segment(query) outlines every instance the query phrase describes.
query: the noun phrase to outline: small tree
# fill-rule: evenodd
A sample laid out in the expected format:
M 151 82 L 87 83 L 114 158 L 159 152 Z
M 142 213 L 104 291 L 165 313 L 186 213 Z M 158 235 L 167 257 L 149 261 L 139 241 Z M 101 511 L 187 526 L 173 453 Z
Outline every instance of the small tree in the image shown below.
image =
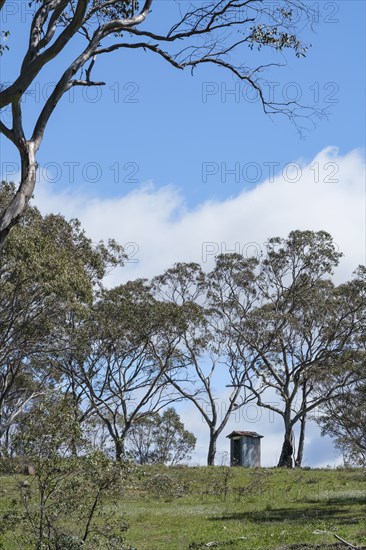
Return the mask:
M 351 389 L 346 389 L 336 400 L 326 403 L 324 414 L 320 417 L 319 422 L 322 428 L 322 435 L 329 435 L 335 438 L 336 447 L 340 450 L 345 460 L 350 463 L 366 466 L 366 380 L 355 383 Z
M 190 458 L 189 453 L 194 449 L 196 442 L 196 437 L 190 432 L 186 430 L 177 413 L 173 408 L 167 408 L 162 415 L 156 413 L 146 417 L 143 417 L 133 425 L 129 433 L 128 442 L 129 450 L 133 459 L 140 464 L 156 463 L 173 465 Z
M 33 410 L 24 423 L 22 432 L 17 434 L 14 439 L 14 445 L 19 454 L 34 466 L 35 474 L 30 483 L 21 483 L 21 502 L 23 511 L 18 517 L 18 523 L 25 528 L 21 531 L 14 529 L 13 538 L 28 545 L 32 544 L 37 550 L 50 549 L 78 550 L 87 542 L 86 548 L 123 548 L 123 534 L 127 527 L 124 521 L 111 516 L 103 519 L 103 525 L 97 519 L 101 505 L 107 494 L 109 499 L 114 491 L 120 489 L 128 468 L 112 462 L 102 453 L 90 452 L 87 443 L 75 418 L 73 407 L 67 398 L 59 394 L 46 396 L 35 404 Z M 78 459 L 71 454 L 76 441 L 84 456 Z

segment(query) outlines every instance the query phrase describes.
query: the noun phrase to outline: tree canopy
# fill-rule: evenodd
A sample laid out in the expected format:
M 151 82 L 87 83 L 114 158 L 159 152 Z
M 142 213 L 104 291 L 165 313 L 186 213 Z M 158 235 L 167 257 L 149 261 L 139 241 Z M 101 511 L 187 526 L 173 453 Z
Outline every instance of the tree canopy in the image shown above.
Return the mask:
M 302 463 L 307 422 L 318 409 L 323 411 L 322 424 L 324 432 L 333 434 L 341 447 L 353 457 L 362 457 L 364 441 L 363 408 L 365 377 L 366 292 L 364 267 L 359 267 L 351 280 L 337 286 L 331 277 L 341 255 L 327 232 L 292 231 L 287 238 L 270 238 L 264 255 L 258 259 L 231 253 L 217 256 L 213 270 L 205 272 L 195 263 L 178 263 L 150 281 L 141 279 L 108 289 L 103 287 L 103 277 L 110 266 L 123 262 L 123 252 L 116 242 L 92 244 L 76 220 L 69 222 L 59 215 L 42 216 L 36 208 L 28 206 L 22 219 L 6 241 L 0 263 L 0 436 L 2 456 L 13 454 L 12 437 L 23 429 L 49 390 L 62 392 L 82 433 L 95 442 L 93 447 L 120 460 L 126 459 L 129 438 L 135 441 L 135 459 L 141 461 L 141 440 L 154 438 L 153 446 L 146 440 L 148 461 L 175 462 L 173 446 L 179 454 L 192 448 L 194 435 L 186 433 L 171 406 L 183 402 L 189 403 L 206 425 L 209 435 L 207 462 L 214 465 L 217 441 L 234 413 L 251 402 L 282 417 L 284 434 L 279 466 L 291 467 Z M 5 200 L 13 188 L 4 184 L 0 200 Z M 71 451 L 76 456 L 82 452 L 76 437 Z M 300 425 L 299 442 L 294 441 L 294 431 Z M 351 414 L 352 403 L 355 399 L 360 406 Z
M 51 356 L 58 353 L 63 341 L 63 335 L 73 313 L 81 314 L 91 304 L 109 265 L 116 265 L 121 262 L 123 255 L 119 246 L 112 241 L 106 246 L 101 243 L 96 246 L 87 238 L 78 221 L 67 222 L 61 215 L 42 216 L 36 208 L 28 206 L 20 223 L 7 241 L 0 259 L 0 437 L 4 436 L 13 423 L 23 415 L 28 404 L 48 386 L 58 383 L 59 375 L 52 367 Z M 3 184 L 0 195 L 1 205 L 13 191 L 13 186 Z
M 162 414 L 154 413 L 148 416 L 143 416 L 135 422 L 130 431 L 127 441 L 129 452 L 134 460 L 140 464 L 151 464 L 156 463 L 170 465 L 174 465 L 190 458 L 189 454 L 194 449 L 196 442 L 196 437 L 185 428 L 174 408 L 168 407 Z

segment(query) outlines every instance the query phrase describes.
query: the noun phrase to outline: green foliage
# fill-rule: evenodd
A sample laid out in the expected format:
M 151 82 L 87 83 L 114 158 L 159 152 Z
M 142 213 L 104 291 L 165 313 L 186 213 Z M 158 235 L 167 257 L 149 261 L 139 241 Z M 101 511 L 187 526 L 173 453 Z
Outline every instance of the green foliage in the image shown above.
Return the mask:
M 252 28 L 252 32 L 249 38 L 250 43 L 249 46 L 252 50 L 255 44 L 259 50 L 264 46 L 269 46 L 281 51 L 287 48 L 295 51 L 296 57 L 305 57 L 308 50 L 308 46 L 304 46 L 295 34 L 291 34 L 280 30 L 276 27 L 271 27 L 260 24 Z
M 162 415 L 156 413 L 140 417 L 132 426 L 128 435 L 128 442 L 129 452 L 133 460 L 140 464 L 151 464 L 156 463 L 169 465 L 173 465 L 184 460 L 189 460 L 189 453 L 193 451 L 196 443 L 196 438 L 192 433 L 186 430 L 177 413 L 173 408 L 167 408 Z
M 113 509 L 109 514 L 99 509 L 107 497 L 110 502 L 122 491 L 124 481 L 131 470 L 128 465 L 116 464 L 109 460 L 103 453 L 90 451 L 81 431 L 80 425 L 75 418 L 74 410 L 68 399 L 61 395 L 53 394 L 43 398 L 30 416 L 23 422 L 23 431 L 15 436 L 14 448 L 34 465 L 35 473 L 30 482 L 19 484 L 21 507 L 18 511 L 17 522 L 24 525 L 24 531 L 19 536 L 19 542 L 35 545 L 36 548 L 74 550 L 84 547 L 92 549 L 96 548 L 111 549 L 122 546 L 127 524 Z M 14 513 L 2 518 L 8 530 L 14 528 Z M 73 453 L 76 444 L 83 452 L 81 459 L 76 457 Z
M 296 6 L 290 2 L 284 2 L 282 6 L 277 6 L 273 9 L 272 22 L 270 25 L 262 24 L 258 24 L 251 27 L 251 33 L 248 38 L 250 48 L 252 49 L 256 46 L 259 51 L 264 46 L 268 46 L 280 51 L 287 49 L 292 49 L 295 53 L 296 57 L 305 57 L 310 46 L 304 45 L 297 35 L 290 31 L 294 29 L 293 21 L 298 17 L 306 14 L 306 8 L 304 4 Z M 311 7 L 309 10 L 311 14 Z
M 327 232 L 294 231 L 285 239 L 276 237 L 269 239 L 266 253 L 261 259 L 245 258 L 237 254 L 220 255 L 212 272 L 206 275 L 197 264 L 178 264 L 150 282 L 142 279 L 107 290 L 102 287 L 101 280 L 109 265 L 117 265 L 121 258 L 121 249 L 115 244 L 93 246 L 76 220 L 68 222 L 60 216 L 42 216 L 37 209 L 28 206 L 21 221 L 7 240 L 0 262 L 0 368 L 0 428 L 4 443 L 4 454 L 9 453 L 9 437 L 12 429 L 32 430 L 26 415 L 37 421 L 37 405 L 45 390 L 63 384 L 73 417 L 79 420 L 80 436 L 85 435 L 97 416 L 114 445 L 117 459 L 123 458 L 125 438 L 130 434 L 131 453 L 136 462 L 171 464 L 187 459 L 195 444 L 195 436 L 185 429 L 175 411 L 168 408 L 162 415 L 156 414 L 177 399 L 190 399 L 210 427 L 209 464 L 214 462 L 216 441 L 233 410 L 254 398 L 261 405 L 261 396 L 268 384 L 277 391 L 282 401 L 278 406 L 265 405 L 284 418 L 285 440 L 279 464 L 292 466 L 291 429 L 317 406 L 336 397 L 356 373 L 355 365 L 364 363 L 365 322 L 365 270 L 361 267 L 352 281 L 336 287 L 330 277 L 341 256 Z M 214 391 L 214 369 L 224 366 L 232 388 L 226 415 L 218 421 Z M 14 186 L 4 183 L 0 195 L 0 207 L 14 192 Z M 79 453 L 79 436 L 74 433 L 72 454 Z M 39 458 L 46 448 L 39 437 Z M 62 449 L 56 448 L 54 459 L 62 455 Z
M 196 443 L 196 437 L 190 432 L 184 428 L 184 424 L 180 421 L 180 417 L 173 408 L 167 408 L 160 417 L 157 427 L 155 442 L 156 447 L 155 454 L 157 458 L 157 462 L 167 464 L 173 465 L 177 463 L 190 458 L 188 454 L 193 451 Z
M 101 8 L 99 12 L 103 18 L 107 20 L 121 18 L 126 18 L 130 17 L 138 10 L 139 4 L 137 0 L 118 0 L 111 5 L 106 4 L 105 0 L 92 0 L 90 3 L 90 9 L 94 9 L 105 4 L 107 5 Z
M 149 496 L 159 499 L 163 498 L 166 499 L 170 499 L 179 498 L 188 493 L 189 489 L 189 482 L 183 482 L 177 479 L 173 476 L 168 473 L 160 472 L 147 479 L 145 486 Z
M 13 436 L 14 449 L 19 456 L 24 456 L 34 463 L 37 470 L 54 466 L 62 468 L 66 465 L 71 455 L 75 444 L 85 444 L 80 425 L 75 420 L 74 411 L 71 402 L 58 391 L 35 399 L 31 413 L 24 419 L 22 431 Z
M 59 382 L 61 376 L 52 366 L 52 358 L 65 344 L 65 331 L 76 315 L 80 316 L 89 308 L 108 268 L 119 264 L 123 257 L 121 248 L 113 241 L 105 245 L 101 243 L 95 246 L 85 234 L 77 220 L 67 221 L 60 215 L 42 216 L 36 207 L 28 206 L 18 224 L 13 230 L 6 242 L 0 258 L 0 439 L 14 423 L 19 421 L 29 405 L 33 396 Z M 0 188 L 0 211 L 15 193 L 14 185 L 3 182 Z
M 218 256 L 215 268 L 209 276 L 210 284 L 209 297 L 213 310 L 221 322 L 219 326 L 221 333 L 228 341 L 227 354 L 232 356 L 239 371 L 246 373 L 241 383 L 257 400 L 258 404 L 262 406 L 262 392 L 270 385 L 281 398 L 278 406 L 264 405 L 283 417 L 285 430 L 283 447 L 278 465 L 291 467 L 294 451 L 291 432 L 298 421 L 305 427 L 306 415 L 325 400 L 331 400 L 343 386 L 347 386 L 352 379 L 352 365 L 357 359 L 357 337 L 365 323 L 365 304 L 364 295 L 358 287 L 341 286 L 336 288 L 330 277 L 342 254 L 338 252 L 331 236 L 323 231 L 292 231 L 286 239 L 276 237 L 268 240 L 266 252 L 259 261 L 245 259 L 236 254 Z M 299 446 L 296 462 L 301 465 L 303 449 Z
M 349 336 L 349 343 L 345 348 L 324 371 L 317 374 L 317 379 L 321 381 L 322 387 L 328 389 L 338 384 L 340 388 L 335 399 L 326 401 L 321 408 L 321 415 L 317 419 L 322 428 L 322 433 L 334 437 L 336 445 L 342 454 L 346 463 L 366 465 L 366 317 L 365 313 L 366 297 L 366 270 L 364 266 L 360 266 L 355 272 L 352 280 L 339 286 L 335 295 L 337 306 L 345 319 L 342 339 L 348 330 Z M 351 379 L 351 383 L 347 385 L 342 385 L 342 378 L 346 372 Z M 333 323 L 331 324 L 330 337 L 335 333 L 335 327 L 337 316 L 333 315 Z M 349 315 L 350 305 L 354 314 Z
M 229 491 L 229 481 L 232 476 L 233 472 L 232 468 L 227 466 L 222 466 L 220 469 L 221 477 L 218 481 L 213 487 L 213 493 L 222 496 L 223 500 L 226 501 Z
M 226 502 L 222 494 L 216 494 L 211 490 L 223 479 L 223 471 L 221 467 L 164 468 L 160 466 L 145 466 L 133 470 L 124 485 L 125 491 L 111 500 L 105 499 L 100 510 L 109 515 L 112 505 L 118 515 L 128 520 L 129 528 L 124 534 L 125 542 L 114 548 L 124 548 L 123 544 L 139 550 L 179 550 L 188 548 L 189 544 L 205 545 L 216 540 L 218 548 L 227 546 L 234 550 L 278 550 L 282 548 L 315 548 L 327 550 L 335 541 L 335 533 L 362 549 L 365 545 L 364 508 L 365 504 L 366 476 L 361 469 L 331 469 L 297 470 L 231 468 Z M 13 497 L 18 495 L 17 478 L 8 477 L 0 479 L 0 485 L 4 491 L 0 500 L 0 514 L 15 512 L 16 506 L 11 504 Z M 160 498 L 148 489 L 149 482 L 158 474 L 170 476 L 169 485 L 186 486 L 186 491 L 175 496 L 161 494 Z M 14 516 L 14 531 L 0 537 L 5 550 L 16 550 L 15 542 L 24 524 L 18 523 Z M 238 499 L 237 487 L 249 489 Z M 107 516 L 100 515 L 100 525 L 108 523 Z M 92 533 L 84 548 L 92 544 Z M 71 531 L 74 519 L 70 516 L 69 527 Z
M 335 438 L 335 444 L 342 454 L 346 463 L 366 466 L 366 379 L 364 374 L 362 378 L 356 382 L 349 388 L 344 391 L 333 401 L 327 403 L 324 407 L 324 411 L 318 420 L 322 428 L 322 435 L 329 435 Z
M 138 10 L 139 4 L 137 0 L 116 0 L 112 3 L 105 0 L 87 0 L 88 8 L 86 18 L 88 18 L 88 14 L 95 10 L 96 15 L 89 20 L 99 23 L 108 21 L 119 18 L 122 19 L 130 17 Z M 66 25 L 70 23 L 75 12 L 77 1 L 75 0 L 69 0 L 61 18 L 59 24 Z M 44 0 L 31 0 L 30 4 L 34 4 L 36 8 L 38 4 L 44 4 Z

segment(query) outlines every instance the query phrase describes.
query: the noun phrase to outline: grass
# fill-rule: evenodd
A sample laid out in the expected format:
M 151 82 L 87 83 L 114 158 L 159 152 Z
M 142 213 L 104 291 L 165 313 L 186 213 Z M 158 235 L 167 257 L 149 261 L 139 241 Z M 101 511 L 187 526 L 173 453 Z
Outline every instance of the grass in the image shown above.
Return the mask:
M 360 470 L 299 470 L 253 469 L 214 467 L 181 468 L 147 467 L 137 470 L 130 479 L 123 495 L 116 502 L 119 513 L 128 520 L 130 527 L 126 534 L 126 541 L 137 550 L 170 550 L 202 548 L 214 547 L 247 550 L 285 550 L 347 548 L 334 538 L 334 533 L 358 547 L 366 546 L 366 474 Z M 16 481 L 13 476 L 0 478 L 0 487 L 3 491 L 2 510 L 6 508 L 11 499 L 16 497 Z M 4 537 L 2 547 L 6 550 L 19 548 Z

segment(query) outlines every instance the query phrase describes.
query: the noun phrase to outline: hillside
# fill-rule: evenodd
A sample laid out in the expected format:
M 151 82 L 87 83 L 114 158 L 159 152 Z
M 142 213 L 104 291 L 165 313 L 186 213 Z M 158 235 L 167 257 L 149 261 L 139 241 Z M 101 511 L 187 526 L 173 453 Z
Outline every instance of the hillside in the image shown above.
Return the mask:
M 299 470 L 253 469 L 218 467 L 182 467 L 168 468 L 154 467 L 135 468 L 125 484 L 125 492 L 118 497 L 116 503 L 105 505 L 104 512 L 114 508 L 130 524 L 126 534 L 126 543 L 138 550 L 168 550 L 208 548 L 224 548 L 248 550 L 288 550 L 346 548 L 334 535 L 352 543 L 355 548 L 366 548 L 366 476 L 363 471 L 350 469 L 326 470 Z M 17 485 L 20 479 L 15 476 L 3 476 L 0 480 L 2 495 L 2 513 L 10 504 L 12 499 L 19 499 Z M 16 532 L 3 535 L 3 549 L 8 550 L 17 549 Z

